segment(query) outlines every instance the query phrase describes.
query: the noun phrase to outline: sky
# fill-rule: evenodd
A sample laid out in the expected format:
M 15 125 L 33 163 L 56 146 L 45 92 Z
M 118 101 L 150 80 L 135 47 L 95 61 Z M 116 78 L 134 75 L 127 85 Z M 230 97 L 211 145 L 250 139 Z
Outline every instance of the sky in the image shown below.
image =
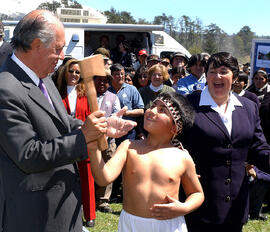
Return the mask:
M 125 11 L 130 12 L 135 19 L 142 18 L 152 22 L 155 16 L 162 15 L 163 12 L 168 16 L 170 15 L 177 19 L 184 15 L 189 16 L 192 20 L 201 19 L 203 27 L 213 23 L 214 23 L 227 33 L 231 35 L 238 32 L 244 26 L 249 26 L 258 36 L 265 35 L 270 35 L 270 0 L 207 0 L 128 0 L 77 0 L 80 4 L 102 11 L 110 10 L 112 6 L 118 11 Z M 0 0 L 1 4 L 0 13 L 4 13 L 18 11 L 28 12 L 34 9 L 41 3 L 47 0 Z

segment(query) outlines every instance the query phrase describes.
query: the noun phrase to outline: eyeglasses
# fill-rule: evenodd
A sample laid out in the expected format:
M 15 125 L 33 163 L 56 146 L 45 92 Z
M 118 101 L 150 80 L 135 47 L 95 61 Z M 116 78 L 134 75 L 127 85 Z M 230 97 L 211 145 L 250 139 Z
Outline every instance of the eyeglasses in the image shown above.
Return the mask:
M 168 62 L 161 62 L 161 64 L 167 67 L 169 64 Z
M 144 79 L 148 78 L 147 75 L 141 75 L 137 77 L 140 79 Z
M 76 70 L 69 70 L 68 72 L 72 74 L 75 72 L 75 74 L 79 75 L 80 73 L 80 71 Z
M 254 80 L 258 80 L 263 81 L 265 80 L 265 78 L 259 77 L 254 77 Z

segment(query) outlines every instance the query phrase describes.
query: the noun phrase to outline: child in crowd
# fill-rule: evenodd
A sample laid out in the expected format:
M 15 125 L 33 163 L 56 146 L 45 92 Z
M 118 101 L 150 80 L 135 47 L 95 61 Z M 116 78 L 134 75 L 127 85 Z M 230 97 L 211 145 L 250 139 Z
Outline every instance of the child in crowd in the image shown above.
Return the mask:
M 114 181 L 121 172 L 123 176 L 123 209 L 121 213 L 118 228 L 118 232 L 140 232 L 144 231 L 151 232 L 187 232 L 185 220 L 183 216 L 198 208 L 202 203 L 204 199 L 204 195 L 200 183 L 196 174 L 194 163 L 187 150 L 182 147 L 179 138 L 185 130 L 192 126 L 194 119 L 194 112 L 192 107 L 184 97 L 174 92 L 172 93 L 161 93 L 145 113 L 144 118 L 144 127 L 148 132 L 148 137 L 144 140 L 126 140 L 120 144 L 112 158 L 105 164 L 99 151 L 98 151 L 96 142 L 89 144 L 91 164 L 92 171 L 96 182 L 100 185 L 106 185 Z M 186 201 L 181 203 L 178 199 L 180 182 L 186 194 Z

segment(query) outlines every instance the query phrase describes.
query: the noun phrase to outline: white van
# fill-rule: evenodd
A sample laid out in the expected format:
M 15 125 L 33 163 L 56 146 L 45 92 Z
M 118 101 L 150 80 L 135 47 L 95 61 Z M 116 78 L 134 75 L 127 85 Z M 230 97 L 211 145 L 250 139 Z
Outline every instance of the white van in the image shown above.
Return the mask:
M 104 35 L 108 36 L 109 40 L 109 44 L 110 48 L 114 48 L 116 45 L 116 37 L 121 34 L 129 41 L 134 49 L 135 55 L 141 49 L 146 49 L 149 54 L 154 54 L 158 55 L 162 58 L 164 57 L 168 57 L 174 52 L 180 52 L 184 54 L 188 57 L 192 55 L 180 44 L 174 39 L 165 32 L 163 31 L 164 27 L 159 25 L 151 25 L 129 24 L 104 24 L 72 23 L 64 23 L 66 39 L 66 47 L 64 48 L 66 56 L 71 56 L 77 59 L 80 59 L 84 57 L 84 41 L 86 31 L 90 34 L 90 43 L 93 50 L 99 47 L 99 38 Z M 5 28 L 6 39 L 9 40 L 13 35 L 13 31 L 18 21 L 3 21 Z

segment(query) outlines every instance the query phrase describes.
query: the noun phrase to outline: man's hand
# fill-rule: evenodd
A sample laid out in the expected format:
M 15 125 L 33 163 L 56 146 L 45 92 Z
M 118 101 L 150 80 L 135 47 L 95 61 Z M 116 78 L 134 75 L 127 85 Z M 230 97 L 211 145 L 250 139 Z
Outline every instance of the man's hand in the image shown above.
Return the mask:
M 96 112 L 91 113 L 86 119 L 84 123 L 81 128 L 81 130 L 85 137 L 86 143 L 88 143 L 98 138 L 102 135 L 106 133 L 107 128 L 107 124 L 104 112 L 100 111 L 96 111 Z
M 129 120 L 125 120 L 121 118 L 125 113 L 127 111 L 127 107 L 125 106 L 116 114 L 112 115 L 111 117 L 107 118 L 107 131 L 106 133 L 108 137 L 117 138 L 121 137 L 126 134 L 137 125 L 137 123 L 133 121 Z

